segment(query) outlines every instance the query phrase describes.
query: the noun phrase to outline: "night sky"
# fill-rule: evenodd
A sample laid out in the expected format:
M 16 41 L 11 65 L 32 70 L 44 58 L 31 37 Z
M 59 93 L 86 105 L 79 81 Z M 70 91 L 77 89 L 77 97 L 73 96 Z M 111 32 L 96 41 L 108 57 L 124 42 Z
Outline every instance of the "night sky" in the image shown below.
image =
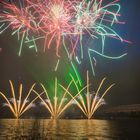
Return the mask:
M 140 0 L 121 0 L 120 5 L 121 3 L 121 9 L 120 13 L 121 13 L 120 21 L 124 21 L 127 23 L 124 25 L 115 25 L 114 29 L 120 34 L 123 38 L 132 42 L 132 44 L 124 43 L 123 44 L 118 41 L 114 39 L 106 39 L 106 53 L 115 56 L 122 54 L 126 52 L 129 54 L 123 58 L 119 60 L 111 60 L 105 59 L 96 55 L 97 65 L 95 68 L 96 76 L 91 78 L 93 85 L 96 89 L 100 82 L 103 77 L 107 77 L 107 82 L 106 86 L 114 82 L 116 83 L 116 86 L 112 88 L 111 93 L 105 98 L 108 105 L 113 106 L 129 104 L 140 104 L 140 61 L 139 63 L 140 57 Z M 60 60 L 64 59 L 64 64 L 61 60 L 61 65 L 62 67 L 56 75 L 54 69 L 57 61 L 54 48 L 44 53 L 40 51 L 36 54 L 34 50 L 31 50 L 24 46 L 23 53 L 19 58 L 18 54 L 19 43 L 17 40 L 16 36 L 11 36 L 8 30 L 1 35 L 0 36 L 0 91 L 4 91 L 8 95 L 7 91 L 10 91 L 8 80 L 10 79 L 14 82 L 16 87 L 18 87 L 19 82 L 23 82 L 25 91 L 30 87 L 32 83 L 37 82 L 41 82 L 46 81 L 49 83 L 50 80 L 54 79 L 54 75 L 60 77 L 61 81 L 65 82 L 66 77 L 63 73 L 63 68 L 69 64 L 68 60 L 60 57 Z M 89 64 L 89 60 L 85 58 L 83 62 L 78 68 L 83 78 L 83 80 L 86 75 L 86 69 L 91 69 Z M 91 40 L 88 45 L 94 45 L 94 41 Z

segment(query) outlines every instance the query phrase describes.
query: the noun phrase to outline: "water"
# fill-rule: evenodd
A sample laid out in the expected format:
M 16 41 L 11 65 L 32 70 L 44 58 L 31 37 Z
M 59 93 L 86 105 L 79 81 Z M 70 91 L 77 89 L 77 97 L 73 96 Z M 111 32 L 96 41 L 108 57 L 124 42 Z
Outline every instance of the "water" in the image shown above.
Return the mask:
M 52 120 L 47 120 L 39 119 L 41 120 L 25 119 L 21 120 L 7 119 L 1 119 L 0 122 L 0 140 L 140 140 L 140 121 L 136 120 L 124 120 L 118 121 L 98 120 L 56 120 L 58 121 Z

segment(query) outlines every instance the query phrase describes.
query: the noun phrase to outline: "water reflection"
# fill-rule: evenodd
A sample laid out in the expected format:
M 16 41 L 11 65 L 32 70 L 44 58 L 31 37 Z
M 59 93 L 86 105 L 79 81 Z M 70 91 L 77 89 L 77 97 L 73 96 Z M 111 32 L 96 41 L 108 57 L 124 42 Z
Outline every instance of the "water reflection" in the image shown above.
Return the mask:
M 50 139 L 59 140 L 69 140 L 67 139 L 76 140 L 82 139 L 87 140 L 122 140 L 134 138 L 134 134 L 128 133 L 132 131 L 126 127 L 131 126 L 126 124 L 130 124 L 130 121 L 122 122 L 111 121 L 101 120 L 50 120 L 43 120 L 45 119 L 39 120 L 40 119 L 34 120 L 25 119 L 21 120 L 5 119 L 4 120 L 0 120 L 0 140 L 28 140 L 46 140 Z M 140 133 L 136 133 L 137 136 Z M 136 124 L 132 123 L 136 126 L 137 122 Z M 128 132 L 125 130 L 129 130 Z

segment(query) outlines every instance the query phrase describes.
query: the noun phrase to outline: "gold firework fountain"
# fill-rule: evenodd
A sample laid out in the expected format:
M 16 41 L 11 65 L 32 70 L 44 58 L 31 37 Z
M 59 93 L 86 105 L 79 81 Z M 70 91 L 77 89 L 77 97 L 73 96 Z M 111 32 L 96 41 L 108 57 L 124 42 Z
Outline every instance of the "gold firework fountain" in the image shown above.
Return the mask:
M 0 92 L 0 95 L 5 99 L 6 103 L 4 103 L 4 106 L 8 106 L 11 112 L 12 112 L 16 119 L 19 119 L 21 116 L 22 115 L 28 110 L 33 107 L 33 105 L 34 101 L 38 98 L 37 96 L 30 101 L 29 102 L 29 98 L 32 92 L 34 87 L 35 87 L 35 84 L 32 85 L 28 93 L 24 98 L 24 99 L 22 98 L 23 92 L 23 85 L 21 84 L 20 83 L 18 98 L 16 96 L 14 86 L 11 80 L 9 80 L 11 90 L 12 96 L 12 97 L 10 100 L 4 93 Z
M 60 84 L 58 82 L 56 77 L 55 80 L 54 93 L 48 93 L 48 92 L 44 85 L 42 83 L 41 85 L 45 93 L 46 99 L 45 99 L 39 95 L 36 91 L 33 90 L 38 96 L 42 102 L 43 104 L 50 113 L 51 114 L 51 118 L 54 119 L 58 119 L 71 104 L 72 106 L 74 99 L 82 92 L 80 92 L 73 96 L 70 92 L 69 94 L 69 89 L 73 83 L 75 81 L 71 80 L 69 83 L 67 87 L 68 88 L 66 88 Z M 59 87 L 63 90 L 59 91 L 62 93 L 58 93 L 58 88 Z M 82 91 L 87 87 L 85 87 L 80 91 Z
M 80 89 L 79 88 L 77 85 L 76 81 L 74 81 L 74 83 L 77 89 L 78 94 L 77 94 L 78 96 L 77 97 L 73 97 L 71 93 L 66 89 L 63 86 L 63 88 L 72 98 L 75 102 L 75 103 L 85 115 L 88 119 L 91 119 L 92 117 L 99 107 L 100 107 L 104 104 L 105 104 L 104 98 L 105 96 L 109 91 L 115 84 L 111 84 L 101 95 L 100 91 L 106 79 L 107 78 L 103 78 L 99 85 L 99 86 L 96 92 L 92 93 L 90 92 L 89 85 L 90 87 L 89 80 L 89 73 L 87 72 L 86 86 L 84 88 Z

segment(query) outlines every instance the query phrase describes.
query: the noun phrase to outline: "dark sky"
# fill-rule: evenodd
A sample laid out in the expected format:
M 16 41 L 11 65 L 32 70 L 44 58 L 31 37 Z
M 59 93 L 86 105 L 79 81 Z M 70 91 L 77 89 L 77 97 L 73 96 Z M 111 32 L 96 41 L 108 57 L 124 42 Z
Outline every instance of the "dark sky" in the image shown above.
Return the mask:
M 140 33 L 140 0 L 121 0 L 120 5 L 121 3 L 121 15 L 123 15 L 119 18 L 127 23 L 124 25 L 119 25 L 115 26 L 115 30 L 124 38 L 133 42 L 132 44 L 123 43 L 123 44 L 113 39 L 107 39 L 106 46 L 109 48 L 105 51 L 114 55 L 118 55 L 127 52 L 128 54 L 127 56 L 119 60 L 106 60 L 98 56 L 96 56 L 97 61 L 96 74 L 93 81 L 95 82 L 94 84 L 96 88 L 103 77 L 107 77 L 107 84 L 115 82 L 116 86 L 112 90 L 110 95 L 106 97 L 107 103 L 112 106 L 112 105 L 135 104 L 140 103 L 140 73 L 139 75 L 140 69 Z M 17 56 L 19 43 L 14 35 L 14 37 L 9 34 L 9 30 L 8 30 L 0 36 L 0 49 L 1 47 L 0 56 L 0 91 L 9 91 L 8 79 L 11 79 L 17 87 L 18 82 L 23 82 L 27 90 L 33 82 L 40 82 L 40 79 L 45 79 L 48 81 L 54 78 L 54 74 L 53 70 L 57 61 L 55 61 L 54 51 L 49 51 L 45 54 L 41 52 L 37 54 L 33 51 L 25 48 L 21 57 Z M 90 66 L 86 64 L 89 63 L 86 59 L 82 66 L 78 67 L 82 75 L 86 66 L 90 70 Z M 62 74 L 59 73 L 59 77 L 63 77 L 60 79 L 65 79 L 64 75 L 62 70 Z M 89 43 L 92 45 L 92 42 Z

